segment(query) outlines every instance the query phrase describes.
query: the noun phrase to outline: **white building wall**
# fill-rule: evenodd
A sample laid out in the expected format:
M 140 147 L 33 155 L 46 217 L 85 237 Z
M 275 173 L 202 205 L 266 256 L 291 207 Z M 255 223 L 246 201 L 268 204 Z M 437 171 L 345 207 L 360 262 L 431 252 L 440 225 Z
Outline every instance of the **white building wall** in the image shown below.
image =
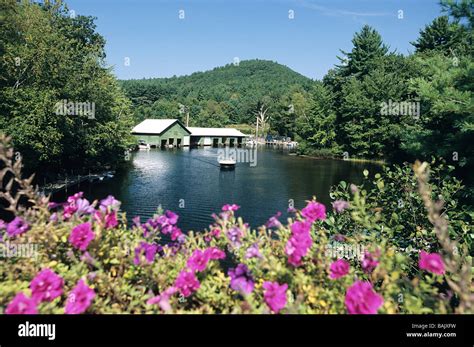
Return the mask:
M 190 144 L 190 136 L 184 136 L 183 139 L 183 146 L 189 146 Z

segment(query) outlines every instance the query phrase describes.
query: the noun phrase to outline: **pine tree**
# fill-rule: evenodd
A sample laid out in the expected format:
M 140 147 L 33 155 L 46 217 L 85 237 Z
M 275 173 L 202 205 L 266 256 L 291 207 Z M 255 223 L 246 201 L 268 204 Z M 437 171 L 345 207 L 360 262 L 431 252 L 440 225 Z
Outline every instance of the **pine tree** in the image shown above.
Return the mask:
M 377 61 L 381 57 L 385 56 L 388 51 L 388 47 L 383 42 L 379 33 L 368 25 L 365 25 L 361 30 L 361 31 L 355 34 L 352 42 L 354 46 L 351 52 L 347 53 L 341 50 L 341 52 L 347 57 L 343 58 L 339 58 L 345 65 L 339 66 L 345 76 L 352 76 L 361 77 L 367 74 L 371 70 L 373 63 Z
M 338 147 L 335 141 L 336 137 L 335 126 L 335 122 L 336 118 L 335 114 L 331 109 L 331 98 L 330 94 L 327 90 L 321 83 L 317 83 L 313 89 L 309 103 L 307 112 L 303 114 L 300 114 L 296 121 L 296 130 L 300 138 L 304 141 L 307 146 L 313 149 L 329 149 L 334 153 Z
M 440 4 L 444 12 L 448 12 L 448 14 L 457 20 L 462 19 L 466 20 L 468 28 L 472 30 L 474 27 L 474 0 L 462 0 L 458 1 L 450 0 L 441 0 Z
M 466 30 L 456 22 L 450 23 L 448 16 L 442 16 L 435 19 L 420 32 L 420 36 L 416 41 L 411 43 L 416 49 L 417 54 L 429 51 L 439 51 L 446 55 L 459 54 L 463 54 L 468 49 L 468 45 L 467 41 L 468 37 Z

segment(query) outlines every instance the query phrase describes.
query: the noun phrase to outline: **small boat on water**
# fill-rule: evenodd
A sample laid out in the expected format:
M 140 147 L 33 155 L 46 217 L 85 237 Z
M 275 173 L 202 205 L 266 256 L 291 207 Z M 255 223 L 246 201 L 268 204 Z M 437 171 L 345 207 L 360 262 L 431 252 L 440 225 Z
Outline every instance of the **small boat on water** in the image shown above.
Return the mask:
M 224 160 L 219 160 L 219 164 L 221 169 L 234 169 L 236 165 L 236 161 L 232 159 L 222 159 Z
M 251 147 L 252 148 L 257 146 L 257 142 L 253 140 L 250 140 L 246 142 L 246 146 L 249 147 Z
M 138 149 L 141 150 L 148 150 L 152 147 L 143 140 L 140 140 L 138 144 Z
M 99 176 L 98 175 L 98 180 L 101 181 L 113 178 L 115 174 L 115 172 L 113 171 L 108 171 L 104 173 Z
M 298 142 L 294 141 L 289 141 L 291 142 L 287 142 L 287 147 L 291 149 L 296 148 L 298 146 Z
M 139 150 L 149 150 L 151 148 L 149 144 L 145 144 L 147 145 L 138 145 Z

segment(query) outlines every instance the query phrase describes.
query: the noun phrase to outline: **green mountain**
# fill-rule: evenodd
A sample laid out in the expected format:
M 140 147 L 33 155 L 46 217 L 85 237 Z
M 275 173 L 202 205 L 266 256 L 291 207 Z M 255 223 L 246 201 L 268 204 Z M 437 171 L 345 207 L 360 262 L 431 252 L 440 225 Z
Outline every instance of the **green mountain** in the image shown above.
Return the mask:
M 263 104 L 271 109 L 275 109 L 293 92 L 300 90 L 309 90 L 314 82 L 310 79 L 279 63 L 263 60 L 242 61 L 237 65 L 231 64 L 208 71 L 195 73 L 186 76 L 167 78 L 158 78 L 135 80 L 124 80 L 120 81 L 126 93 L 135 106 L 135 120 L 138 122 L 146 118 L 179 118 L 184 120 L 184 114 L 179 112 L 180 104 L 186 105 L 189 109 L 190 117 L 190 125 L 201 126 L 224 126 L 230 124 L 248 124 L 255 121 L 255 111 Z

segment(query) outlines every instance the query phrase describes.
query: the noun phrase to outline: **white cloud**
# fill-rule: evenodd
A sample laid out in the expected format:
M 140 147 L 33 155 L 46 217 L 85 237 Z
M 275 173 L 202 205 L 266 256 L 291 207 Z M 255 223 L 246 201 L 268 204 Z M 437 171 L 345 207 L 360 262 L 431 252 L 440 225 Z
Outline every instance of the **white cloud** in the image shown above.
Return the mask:
M 381 12 L 359 11 L 350 11 L 343 9 L 330 8 L 325 6 L 320 5 L 311 1 L 303 0 L 297 0 L 296 3 L 303 7 L 317 11 L 321 12 L 323 15 L 330 16 L 341 16 L 364 17 L 376 17 L 391 16 L 395 16 L 395 14 L 386 12 Z

